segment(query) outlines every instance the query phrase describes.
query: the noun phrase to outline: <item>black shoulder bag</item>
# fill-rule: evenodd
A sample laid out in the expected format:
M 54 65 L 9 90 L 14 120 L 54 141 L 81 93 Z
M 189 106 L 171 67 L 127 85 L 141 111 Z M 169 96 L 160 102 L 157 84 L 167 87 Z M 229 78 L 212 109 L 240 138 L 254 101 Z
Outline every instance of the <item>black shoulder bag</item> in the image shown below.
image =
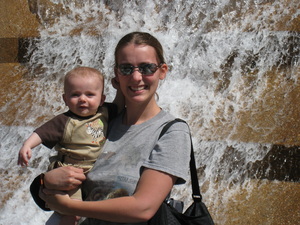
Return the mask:
M 153 218 L 148 221 L 148 225 L 215 225 L 206 206 L 202 201 L 202 196 L 200 193 L 200 191 L 197 174 L 193 149 L 192 138 L 191 139 L 191 149 L 190 170 L 192 186 L 192 190 L 193 194 L 192 193 L 193 202 L 184 213 L 178 211 L 171 205 L 170 205 L 168 200 L 164 201 Z M 173 124 L 177 122 L 182 122 L 186 123 L 186 122 L 178 118 L 174 120 L 169 122 L 163 129 L 159 137 L 160 138 L 169 128 Z

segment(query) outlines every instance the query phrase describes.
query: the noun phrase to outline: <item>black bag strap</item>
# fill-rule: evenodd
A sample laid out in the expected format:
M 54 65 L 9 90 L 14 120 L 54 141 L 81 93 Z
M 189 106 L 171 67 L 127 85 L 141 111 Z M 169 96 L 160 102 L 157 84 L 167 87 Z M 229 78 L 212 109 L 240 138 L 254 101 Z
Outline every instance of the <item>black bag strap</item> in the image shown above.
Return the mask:
M 200 189 L 198 180 L 196 167 L 194 153 L 192 139 L 191 134 L 190 136 L 191 143 L 191 147 L 190 166 L 190 171 L 192 187 L 192 197 L 194 201 L 198 202 L 202 201 L 202 196 L 200 192 Z M 177 122 L 183 122 L 187 124 L 184 120 L 177 118 L 167 123 L 162 130 L 159 136 L 159 138 L 168 130 L 170 126 Z

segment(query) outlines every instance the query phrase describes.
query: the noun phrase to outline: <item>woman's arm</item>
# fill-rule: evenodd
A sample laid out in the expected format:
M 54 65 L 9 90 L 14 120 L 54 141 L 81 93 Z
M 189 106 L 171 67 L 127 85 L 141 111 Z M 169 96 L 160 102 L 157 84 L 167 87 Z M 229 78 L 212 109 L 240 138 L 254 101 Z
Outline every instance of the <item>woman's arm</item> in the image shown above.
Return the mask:
M 114 222 L 120 222 L 127 223 L 147 221 L 152 218 L 171 190 L 177 178 L 163 172 L 150 169 L 144 169 L 135 192 L 132 196 L 128 196 L 100 201 L 79 201 L 70 199 L 68 195 L 64 194 L 47 195 L 41 192 L 41 197 L 46 201 L 48 206 L 52 209 L 66 215 L 76 215 L 90 218 L 94 218 Z M 46 194 L 47 190 L 45 190 Z

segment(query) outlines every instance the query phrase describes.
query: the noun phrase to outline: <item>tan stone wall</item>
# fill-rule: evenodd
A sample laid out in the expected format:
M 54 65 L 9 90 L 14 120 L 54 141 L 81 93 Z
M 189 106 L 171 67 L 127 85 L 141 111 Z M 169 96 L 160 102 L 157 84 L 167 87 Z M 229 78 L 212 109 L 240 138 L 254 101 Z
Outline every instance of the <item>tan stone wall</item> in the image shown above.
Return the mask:
M 1 85 L 0 94 L 2 97 L 0 101 L 0 107 L 4 105 L 4 103 L 10 102 L 15 96 L 21 97 L 20 92 L 25 91 L 27 86 L 22 77 L 27 71 L 25 67 L 18 63 L 18 55 L 22 47 L 21 44 L 24 38 L 38 37 L 39 35 L 38 29 L 39 25 L 36 15 L 30 12 L 29 6 L 27 0 L 16 0 L 4 1 L 0 1 L 0 42 L 0 81 Z M 0 119 L 2 125 L 12 125 L 17 108 L 12 105 L 13 106 L 7 108 L 6 112 L 1 114 Z M 6 117 L 10 114 L 10 118 Z
M 1 0 L 0 3 L 0 27 L 1 25 L 0 34 L 0 38 L 14 38 L 31 37 L 35 37 L 39 35 L 38 30 L 39 25 L 35 14 L 32 14 L 29 9 L 28 2 L 25 0 L 15 0 L 5 1 Z

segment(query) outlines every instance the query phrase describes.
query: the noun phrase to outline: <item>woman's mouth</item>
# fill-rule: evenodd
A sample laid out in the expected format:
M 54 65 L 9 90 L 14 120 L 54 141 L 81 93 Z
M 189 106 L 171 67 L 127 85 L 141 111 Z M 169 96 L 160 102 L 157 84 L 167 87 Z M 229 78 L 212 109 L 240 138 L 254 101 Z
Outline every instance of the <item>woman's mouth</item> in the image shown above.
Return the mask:
M 142 85 L 144 86 L 132 87 L 134 86 L 128 87 L 133 91 L 140 91 L 146 89 L 146 86 Z

